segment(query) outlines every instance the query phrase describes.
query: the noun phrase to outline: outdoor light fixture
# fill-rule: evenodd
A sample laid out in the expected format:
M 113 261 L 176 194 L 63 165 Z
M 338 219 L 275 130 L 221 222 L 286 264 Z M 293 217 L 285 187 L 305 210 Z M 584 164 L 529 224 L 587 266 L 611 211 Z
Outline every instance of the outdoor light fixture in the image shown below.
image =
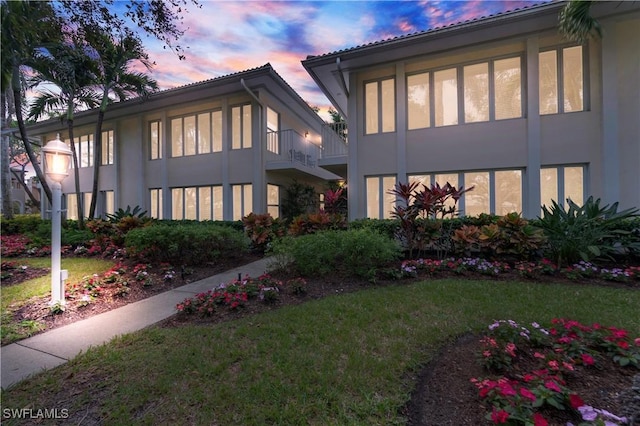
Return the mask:
M 51 306 L 57 305 L 58 307 L 65 304 L 64 289 L 64 281 L 67 277 L 67 271 L 60 270 L 61 260 L 61 203 L 62 193 L 61 182 L 68 176 L 68 172 L 71 161 L 72 152 L 65 143 L 61 141 L 58 134 L 56 139 L 48 142 L 42 149 L 46 176 L 52 181 L 51 185 L 52 197 L 51 220 L 52 226 L 51 249 L 52 262 L 51 273 L 51 287 L 52 291 Z

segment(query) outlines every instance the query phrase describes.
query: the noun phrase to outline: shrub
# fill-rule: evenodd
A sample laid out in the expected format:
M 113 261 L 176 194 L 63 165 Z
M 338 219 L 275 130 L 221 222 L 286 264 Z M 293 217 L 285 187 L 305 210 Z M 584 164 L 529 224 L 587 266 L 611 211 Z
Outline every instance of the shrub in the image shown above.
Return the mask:
M 11 219 L 6 219 L 3 215 L 0 219 L 0 227 L 2 235 L 25 234 L 36 231 L 39 225 L 43 222 L 39 214 L 30 214 L 28 215 L 16 215 Z
M 306 235 L 295 238 L 287 237 L 274 242 L 272 250 L 279 267 L 290 265 L 304 276 L 320 275 L 332 273 L 347 276 L 355 276 L 374 279 L 378 268 L 382 268 L 400 256 L 400 248 L 394 240 L 375 232 L 364 229 L 341 231 L 325 231 L 310 235 Z
M 367 229 L 372 231 L 377 232 L 390 238 L 394 238 L 397 233 L 399 229 L 399 221 L 390 219 L 371 219 L 368 218 L 364 219 L 359 219 L 349 222 L 348 229 Z
M 175 225 L 156 224 L 146 227 L 131 230 L 125 237 L 125 245 L 129 253 L 143 257 L 147 262 L 168 262 L 173 264 L 192 265 L 215 261 L 223 257 L 231 257 L 247 251 L 248 241 L 242 232 L 236 231 L 229 227 L 195 223 L 190 225 L 183 224 Z
M 242 219 L 244 226 L 244 232 L 251 241 L 254 247 L 263 250 L 266 248 L 267 244 L 271 242 L 275 237 L 279 237 L 284 235 L 285 228 L 279 219 L 273 219 L 269 213 L 261 214 L 250 213 Z
M 289 228 L 289 234 L 296 236 L 310 234 L 326 230 L 337 230 L 346 229 L 347 225 L 345 217 L 340 214 L 331 214 L 324 211 L 321 211 L 317 213 L 309 213 L 298 216 L 294 219 Z
M 567 211 L 553 200 L 551 207 L 543 206 L 543 216 L 537 221 L 537 225 L 543 230 L 548 239 L 548 255 L 557 261 L 558 265 L 572 264 L 581 260 L 588 261 L 598 258 L 611 258 L 615 255 L 627 253 L 631 250 L 637 250 L 640 245 L 640 241 L 636 239 L 628 239 L 632 232 L 623 228 L 628 219 L 638 215 L 638 209 L 628 209 L 618 212 L 618 203 L 601 207 L 599 199 L 595 200 L 590 196 L 583 206 L 579 206 L 571 200 L 566 199 L 569 207 Z

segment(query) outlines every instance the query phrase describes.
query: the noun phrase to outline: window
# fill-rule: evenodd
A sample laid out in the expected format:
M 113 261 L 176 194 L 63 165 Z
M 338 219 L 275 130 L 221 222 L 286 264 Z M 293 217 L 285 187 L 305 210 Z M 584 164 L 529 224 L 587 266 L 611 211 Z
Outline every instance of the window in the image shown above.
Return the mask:
M 185 156 L 189 156 L 214 152 L 218 152 L 222 150 L 222 116 L 221 111 L 214 111 L 173 119 L 171 121 L 172 147 L 172 157 Z M 152 128 L 151 132 L 152 140 L 152 160 L 154 157 L 154 151 L 160 149 L 160 142 L 154 142 L 155 133 L 160 137 L 159 124 L 158 122 L 158 130 L 154 132 L 154 125 L 157 123 L 152 123 Z M 154 149 L 154 143 L 159 147 Z
M 465 123 L 489 121 L 489 84 L 488 63 L 481 63 L 463 67 L 464 95 L 464 99 Z
M 114 131 L 112 130 L 102 132 L 101 137 L 101 165 L 110 165 L 114 164 Z
M 115 195 L 114 191 L 105 191 L 103 192 L 104 196 L 104 213 L 107 214 L 114 214 L 115 212 Z
M 233 216 L 232 220 L 241 220 L 245 216 L 252 212 L 253 209 L 252 204 L 252 184 L 239 184 L 237 185 L 232 185 L 233 206 Z
M 366 177 L 366 195 L 367 217 L 374 219 L 387 219 L 391 217 L 391 213 L 395 202 L 395 196 L 389 192 L 394 189 L 396 182 L 395 176 L 375 176 L 371 177 Z
M 204 186 L 197 187 L 172 188 L 172 219 L 177 220 L 185 219 L 190 220 L 222 220 L 222 186 Z M 161 190 L 152 190 L 152 212 L 154 209 L 154 191 L 159 191 L 159 201 L 161 204 Z
M 575 112 L 584 110 L 584 82 L 583 51 L 581 46 L 571 46 L 573 47 L 560 48 L 539 53 L 539 92 L 540 114 L 553 114 L 561 112 Z
M 267 150 L 276 154 L 279 154 L 279 114 L 275 111 L 270 108 L 267 108 Z
M 367 83 L 365 85 L 365 118 L 366 122 L 365 126 L 366 134 L 372 134 L 395 131 L 395 81 L 393 78 Z
M 160 159 L 162 158 L 162 130 L 161 121 L 154 121 L 149 124 L 150 146 L 150 156 L 151 160 Z
M 504 58 L 440 70 L 431 73 L 427 72 L 407 76 L 407 126 L 408 130 L 431 127 L 432 119 L 435 127 L 457 125 L 462 120 L 466 123 L 471 123 L 522 117 L 522 96 L 521 57 Z
M 78 215 L 77 194 L 73 193 L 68 193 L 70 194 L 66 194 L 66 215 L 67 219 L 74 220 L 78 220 Z
M 278 218 L 280 210 L 279 211 L 280 197 L 280 187 L 276 185 L 268 184 L 267 187 L 267 210 L 270 215 L 274 218 Z
M 153 188 L 155 189 L 150 189 L 150 211 L 149 213 L 150 217 L 158 219 L 163 219 L 163 204 L 162 189 L 158 188 Z
M 512 212 L 522 212 L 522 172 L 519 170 L 504 170 L 495 172 L 495 206 L 494 213 L 497 215 L 505 215 Z
M 495 93 L 494 97 L 495 109 L 495 119 L 497 120 L 522 117 L 521 82 L 521 72 L 520 57 L 506 59 L 496 60 L 493 62 L 494 68 L 494 81 Z
M 429 80 L 430 73 L 422 73 L 420 74 L 412 75 L 407 78 L 407 88 L 408 104 L 407 108 L 408 120 L 408 130 L 422 128 L 430 127 L 430 115 Z
M 75 148 L 78 161 L 79 168 L 93 167 L 93 135 L 89 134 L 74 138 L 75 144 Z M 71 145 L 68 139 L 64 141 L 67 145 Z
M 251 104 L 246 105 L 238 106 L 232 108 L 232 149 L 240 149 L 251 148 L 252 144 Z
M 568 198 L 577 204 L 582 205 L 584 201 L 584 166 L 559 166 L 555 167 L 543 167 L 540 171 L 541 201 L 541 206 L 545 205 L 551 207 L 551 200 L 555 201 L 562 206 L 566 205 L 565 200 Z
M 442 126 L 458 124 L 458 106 L 457 83 L 457 70 L 454 68 L 438 71 L 434 73 L 434 87 L 435 109 L 435 126 Z
M 482 213 L 488 214 L 493 213 L 500 215 L 515 211 L 522 212 L 522 170 L 498 170 L 496 171 L 473 171 L 449 173 L 412 175 L 408 177 L 409 182 L 417 182 L 428 187 L 437 182 L 441 187 L 448 182 L 459 190 L 462 185 L 466 188 L 474 187 L 474 189 L 465 193 L 459 201 L 457 207 L 461 214 L 468 216 L 476 216 Z M 446 206 L 453 206 L 453 200 L 449 200 Z M 417 188 L 422 191 L 422 186 Z
M 464 214 L 467 216 L 477 216 L 483 213 L 488 214 L 491 212 L 490 199 L 490 176 L 489 172 L 466 172 L 464 175 L 464 187 L 469 188 L 473 187 L 474 188 L 463 195 L 464 199 Z

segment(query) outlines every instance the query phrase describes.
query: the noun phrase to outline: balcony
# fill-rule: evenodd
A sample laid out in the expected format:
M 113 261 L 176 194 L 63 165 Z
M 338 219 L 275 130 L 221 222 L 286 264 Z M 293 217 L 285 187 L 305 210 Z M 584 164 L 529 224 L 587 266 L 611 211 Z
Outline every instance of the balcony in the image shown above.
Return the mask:
M 305 136 L 292 129 L 275 132 L 267 132 L 267 147 L 266 158 L 268 170 L 297 170 L 324 179 L 331 180 L 343 178 L 342 174 L 337 176 L 323 165 L 328 157 L 332 166 L 337 161 L 346 167 L 346 144 L 332 128 L 322 130 L 322 139 Z M 316 145 L 312 140 L 321 142 L 322 146 Z

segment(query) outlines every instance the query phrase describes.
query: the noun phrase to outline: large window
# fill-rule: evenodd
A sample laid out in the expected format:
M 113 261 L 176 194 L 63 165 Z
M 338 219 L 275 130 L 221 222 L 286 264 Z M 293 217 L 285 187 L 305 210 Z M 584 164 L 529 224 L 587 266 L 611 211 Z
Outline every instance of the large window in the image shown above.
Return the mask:
M 374 219 L 387 219 L 391 217 L 391 213 L 395 203 L 395 196 L 389 192 L 393 190 L 396 183 L 396 176 L 372 176 L 370 177 L 366 177 L 366 195 L 367 217 Z
M 372 134 L 388 132 L 395 132 L 395 79 L 392 78 L 383 80 L 371 82 L 365 84 L 365 126 L 366 134 Z
M 275 111 L 268 107 L 267 108 L 267 150 L 276 154 L 279 154 L 279 114 Z
M 150 190 L 150 209 L 149 213 L 150 217 L 158 219 L 163 219 L 163 203 L 162 188 L 154 188 Z
M 437 127 L 459 124 L 462 119 L 464 123 L 471 123 L 522 117 L 522 94 L 521 57 L 498 59 L 440 70 L 409 75 L 407 79 L 407 126 L 409 130 L 429 127 L 433 125 Z
M 584 166 L 580 165 L 578 166 L 565 166 L 543 167 L 540 171 L 541 197 L 541 206 L 551 207 L 551 200 L 555 201 L 560 205 L 565 206 L 565 199 L 570 199 L 578 205 L 582 205 L 584 201 Z
M 434 79 L 435 116 L 435 125 L 440 126 L 453 125 L 458 124 L 458 99 L 457 70 L 453 68 L 434 72 Z
M 150 159 L 153 160 L 162 158 L 162 151 L 163 147 L 162 142 L 162 125 L 161 121 L 154 121 L 149 123 Z
M 232 185 L 233 209 L 233 216 L 232 220 L 241 220 L 245 216 L 252 212 L 253 209 L 252 204 L 252 184 L 239 184 L 237 185 Z
M 101 165 L 109 165 L 114 164 L 114 131 L 112 130 L 102 132 L 101 137 Z
M 496 120 L 522 117 L 522 101 L 521 94 L 522 90 L 521 73 L 521 62 L 519 57 L 504 59 L 493 61 L 494 73 L 494 81 L 495 91 L 494 95 L 495 115 Z
M 91 134 L 74 137 L 76 154 L 78 159 L 78 163 L 80 168 L 91 167 L 93 166 L 93 135 Z M 70 145 L 69 139 L 65 140 L 66 145 Z
M 539 92 L 540 114 L 553 114 L 561 112 L 575 112 L 584 110 L 584 83 L 583 60 L 583 51 L 581 45 L 540 52 L 539 57 Z
M 466 192 L 458 202 L 457 208 L 461 215 L 476 216 L 482 213 L 503 215 L 510 212 L 522 212 L 522 170 L 496 170 L 494 171 L 475 171 L 448 173 L 411 175 L 408 178 L 409 182 L 417 182 L 428 187 L 436 183 L 443 187 L 447 182 L 459 189 L 461 185 L 468 189 L 474 186 L 473 190 Z M 453 206 L 453 200 L 449 200 L 447 207 Z
M 185 219 L 190 220 L 222 220 L 222 208 L 223 204 L 222 197 L 222 186 L 203 186 L 201 187 L 194 187 L 172 188 L 171 192 L 172 200 L 172 219 L 177 220 Z M 160 191 L 152 189 L 152 211 L 154 207 L 154 191 Z M 159 196 L 161 205 L 161 191 Z
M 78 213 L 77 194 L 73 193 L 67 193 L 66 196 L 66 218 L 72 220 L 78 220 Z
M 115 195 L 114 191 L 110 190 L 112 191 L 103 191 L 104 207 L 104 212 L 102 213 L 109 214 L 114 214 L 115 212 Z
M 172 152 L 172 157 L 187 156 L 222 151 L 222 116 L 221 111 L 212 111 L 173 119 L 171 120 Z M 151 158 L 161 158 L 160 123 L 154 121 L 151 125 Z
M 280 187 L 276 185 L 267 184 L 267 210 L 270 215 L 274 218 L 278 218 L 280 214 Z
M 233 107 L 231 112 L 232 118 L 232 149 L 240 149 L 251 148 L 252 144 L 252 138 L 251 105 L 249 104 Z

